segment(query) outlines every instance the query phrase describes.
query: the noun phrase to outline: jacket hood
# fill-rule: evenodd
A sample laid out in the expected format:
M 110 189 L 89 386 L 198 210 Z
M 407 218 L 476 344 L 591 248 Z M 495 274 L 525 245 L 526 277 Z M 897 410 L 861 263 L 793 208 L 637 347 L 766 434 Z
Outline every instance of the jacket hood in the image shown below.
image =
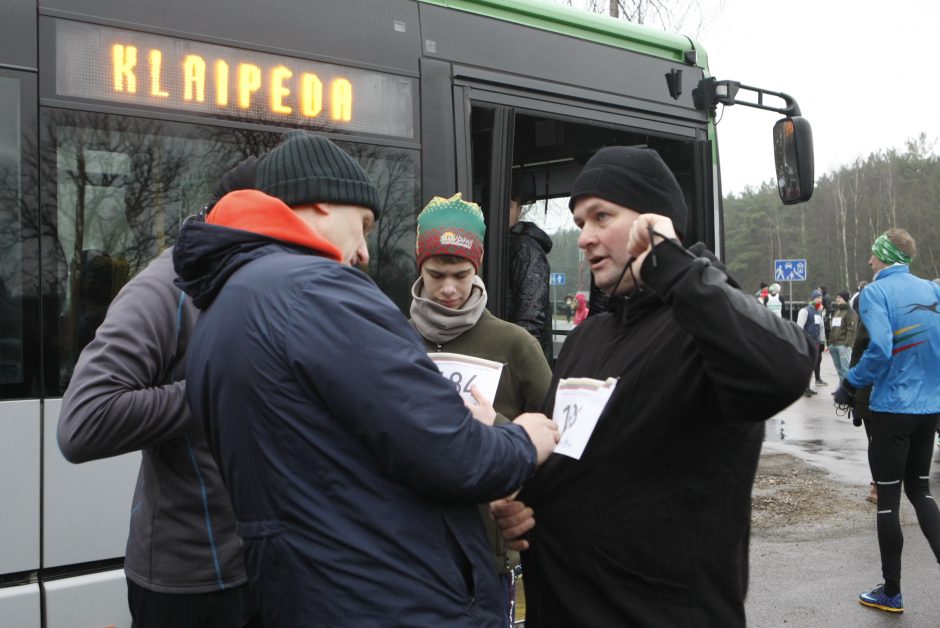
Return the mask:
M 174 268 L 177 274 L 176 285 L 193 299 L 194 305 L 202 310 L 208 307 L 233 273 L 249 262 L 276 251 L 285 250 L 300 254 L 317 255 L 338 261 L 343 257 L 337 248 L 314 231 L 280 200 L 255 190 L 239 190 L 228 194 L 220 200 L 209 215 L 206 222 L 191 220 L 182 226 L 173 253 Z
M 553 243 L 549 236 L 539 227 L 534 223 L 526 221 L 519 221 L 511 230 L 512 233 L 528 236 L 537 242 L 546 255 L 552 250 Z

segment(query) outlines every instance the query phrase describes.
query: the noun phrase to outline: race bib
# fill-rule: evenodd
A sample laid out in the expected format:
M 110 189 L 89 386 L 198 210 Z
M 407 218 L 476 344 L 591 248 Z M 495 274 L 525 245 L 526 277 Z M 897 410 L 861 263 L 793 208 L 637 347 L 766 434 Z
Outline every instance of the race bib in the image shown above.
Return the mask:
M 616 385 L 617 379 L 609 378 L 605 381 L 588 378 L 568 378 L 559 381 L 556 391 L 553 419 L 558 425 L 561 435 L 560 441 L 554 452 L 579 460 Z
M 841 325 L 842 317 L 835 317 L 831 319 L 831 327 L 840 327 Z
M 476 405 L 471 394 L 471 387 L 475 385 L 484 396 L 492 403 L 495 397 L 499 382 L 503 365 L 498 362 L 461 354 L 449 353 L 428 353 L 429 357 L 433 360 L 443 376 L 451 382 L 463 399 Z

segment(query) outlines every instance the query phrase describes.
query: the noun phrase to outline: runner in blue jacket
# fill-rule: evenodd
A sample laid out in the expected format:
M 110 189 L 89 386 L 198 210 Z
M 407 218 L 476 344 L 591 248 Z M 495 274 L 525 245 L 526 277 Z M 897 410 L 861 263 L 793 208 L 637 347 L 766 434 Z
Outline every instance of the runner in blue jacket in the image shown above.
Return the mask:
M 858 596 L 861 604 L 896 614 L 904 610 L 900 584 L 903 538 L 898 513 L 902 487 L 915 510 L 921 529 L 940 563 L 940 512 L 930 492 L 929 482 L 935 430 L 940 413 L 940 286 L 910 274 L 909 265 L 916 253 L 915 241 L 906 230 L 894 228 L 875 240 L 869 262 L 874 272 L 874 280 L 859 296 L 860 315 L 871 340 L 858 363 L 848 372 L 835 396 L 836 403 L 850 406 L 856 389 L 872 385 L 869 405 L 872 413 L 869 452 L 869 463 L 877 488 L 877 528 L 884 583 Z

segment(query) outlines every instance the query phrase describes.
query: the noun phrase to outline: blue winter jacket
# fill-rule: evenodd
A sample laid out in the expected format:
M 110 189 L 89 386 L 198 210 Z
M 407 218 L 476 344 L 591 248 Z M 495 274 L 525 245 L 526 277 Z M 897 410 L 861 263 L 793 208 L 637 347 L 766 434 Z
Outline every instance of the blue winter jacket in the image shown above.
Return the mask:
M 253 593 L 259 598 L 266 628 L 309 626 L 442 626 L 471 628 L 505 626 L 506 592 L 499 590 L 477 504 L 510 494 L 535 472 L 536 451 L 522 428 L 515 425 L 488 427 L 474 420 L 453 388 L 432 363 L 415 331 L 393 304 L 364 273 L 303 249 L 245 231 L 191 221 L 183 227 L 175 251 L 176 267 L 196 304 L 204 308 L 190 345 L 187 364 L 189 400 L 195 416 L 206 424 L 210 443 L 231 496 Z
M 873 411 L 906 414 L 928 414 L 940 412 L 940 286 L 912 275 L 907 265 L 894 265 L 880 271 L 876 279 L 861 292 L 859 299 L 860 315 L 871 338 L 871 342 L 858 363 L 846 375 L 847 382 L 858 388 L 873 384 L 870 406 Z

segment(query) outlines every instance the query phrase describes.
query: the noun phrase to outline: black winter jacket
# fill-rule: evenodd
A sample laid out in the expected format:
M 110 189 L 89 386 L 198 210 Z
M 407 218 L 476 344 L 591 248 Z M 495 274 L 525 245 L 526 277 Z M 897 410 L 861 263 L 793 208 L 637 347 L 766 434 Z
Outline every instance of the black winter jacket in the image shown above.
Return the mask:
M 673 241 L 656 246 L 657 268 L 647 259 L 640 273 L 648 287 L 612 312 L 590 317 L 569 336 L 556 362 L 553 388 L 562 377 L 620 378 L 580 460 L 553 454 L 519 497 L 535 509 L 536 526 L 531 533 L 531 549 L 523 553 L 527 607 L 526 628 L 707 627 L 725 628 L 745 625 L 744 601 L 747 585 L 751 489 L 764 433 L 763 422 L 799 397 L 814 363 L 815 350 L 797 326 L 776 316 L 733 284 L 712 255 L 698 244 L 688 253 Z M 544 412 L 552 416 L 554 396 L 550 394 Z
M 552 356 L 552 317 L 549 290 L 550 268 L 547 257 L 552 248 L 552 241 L 548 235 L 532 222 L 520 221 L 510 230 L 509 251 L 510 261 L 509 312 L 508 320 L 524 328 L 536 338 L 549 360 Z

